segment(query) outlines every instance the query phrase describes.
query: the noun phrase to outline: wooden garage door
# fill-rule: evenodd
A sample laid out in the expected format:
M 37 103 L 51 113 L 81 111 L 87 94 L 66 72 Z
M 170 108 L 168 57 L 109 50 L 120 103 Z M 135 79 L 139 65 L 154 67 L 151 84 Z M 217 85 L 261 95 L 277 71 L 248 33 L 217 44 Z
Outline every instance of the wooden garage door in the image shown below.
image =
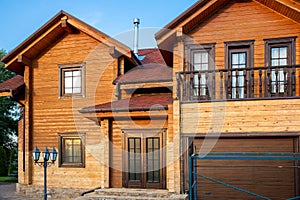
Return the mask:
M 296 179 L 295 179 L 297 172 L 300 169 L 295 168 L 296 163 L 293 161 L 208 161 L 203 160 L 197 161 L 198 167 L 197 172 L 204 175 L 221 181 L 250 191 L 272 199 L 287 199 L 295 196 Z M 297 142 L 296 138 L 288 138 L 278 137 L 276 138 L 225 138 L 219 139 L 212 151 L 215 152 L 294 152 L 298 148 L 295 142 Z M 255 197 L 210 181 L 204 179 L 199 177 L 197 181 L 198 199 L 258 199 Z M 203 142 L 203 139 L 198 138 L 194 140 L 193 145 L 199 150 Z

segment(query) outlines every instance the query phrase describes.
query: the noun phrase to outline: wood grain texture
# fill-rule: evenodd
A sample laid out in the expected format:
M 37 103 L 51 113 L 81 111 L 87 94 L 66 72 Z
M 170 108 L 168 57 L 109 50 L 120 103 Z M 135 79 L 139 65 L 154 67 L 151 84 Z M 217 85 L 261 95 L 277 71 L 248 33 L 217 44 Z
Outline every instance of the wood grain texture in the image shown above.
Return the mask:
M 58 147 L 58 133 L 63 132 L 82 132 L 86 133 L 84 143 L 86 149 L 85 156 L 86 159 L 85 168 L 66 168 L 58 167 L 57 162 L 54 167 L 49 168 L 48 172 L 51 176 L 48 181 L 48 187 L 72 188 L 89 189 L 107 185 L 103 180 L 107 179 L 104 165 L 108 166 L 107 159 L 102 158 L 106 151 L 104 136 L 105 138 L 105 130 L 79 113 L 78 110 L 84 107 L 110 101 L 114 98 L 114 87 L 112 82 L 116 77 L 117 61 L 109 55 L 109 47 L 81 32 L 66 35 L 59 40 L 40 55 L 37 59 L 33 61 L 32 80 L 32 115 L 31 119 L 33 123 L 32 137 L 29 149 L 37 146 L 42 150 L 46 147 Z M 85 93 L 83 98 L 64 98 L 59 96 L 59 74 L 58 65 L 65 64 L 81 63 L 86 62 L 85 73 Z M 32 171 L 29 169 L 33 174 L 32 179 L 32 184 L 42 186 L 43 182 L 42 175 L 43 171 L 37 166 L 33 166 Z
M 215 103 L 192 103 L 182 104 L 181 109 L 181 116 L 182 120 L 181 124 L 182 128 L 182 133 L 206 134 L 207 133 L 226 133 L 228 132 L 233 133 L 254 132 L 269 133 L 273 132 L 277 133 L 279 132 L 283 134 L 290 132 L 298 132 L 299 128 L 299 118 L 298 118 L 300 106 L 300 101 L 297 99 L 289 100 L 268 100 L 246 101 L 217 102 Z
M 292 161 L 214 161 L 200 160 L 196 162 L 199 166 L 197 172 L 201 174 L 221 181 L 250 191 L 263 196 L 273 199 L 285 199 L 294 196 L 294 162 Z M 212 151 L 217 152 L 294 152 L 293 142 L 294 138 L 254 138 L 250 139 L 240 138 L 223 138 L 218 140 Z M 256 199 L 258 198 L 207 180 L 202 178 L 198 177 L 198 198 L 209 199 Z M 194 140 L 194 144 L 197 148 L 198 152 L 204 143 L 203 139 L 198 138 Z
M 213 16 L 206 18 L 206 20 L 202 22 L 191 32 L 186 34 L 193 39 L 195 44 L 215 43 L 215 59 L 216 69 L 224 69 L 224 42 L 229 41 L 254 40 L 254 66 L 264 66 L 264 39 L 285 37 L 292 36 L 300 36 L 300 24 L 289 19 L 254 1 L 247 1 L 236 3 L 232 1 L 225 6 L 217 11 Z M 298 39 L 296 42 L 297 50 L 296 54 L 297 62 L 298 64 L 300 61 L 300 49 L 299 47 L 300 43 Z

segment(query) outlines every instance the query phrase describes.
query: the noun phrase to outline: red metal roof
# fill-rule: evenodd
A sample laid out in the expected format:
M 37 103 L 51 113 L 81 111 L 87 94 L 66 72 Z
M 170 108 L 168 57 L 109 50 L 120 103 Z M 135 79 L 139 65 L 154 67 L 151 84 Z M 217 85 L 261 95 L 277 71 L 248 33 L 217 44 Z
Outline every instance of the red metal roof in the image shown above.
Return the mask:
M 24 85 L 24 78 L 22 76 L 18 75 L 17 75 L 13 77 L 12 78 L 5 81 L 1 83 L 0 84 L 0 92 L 10 91 L 11 90 L 15 90 L 19 88 Z
M 172 68 L 167 67 L 156 64 L 149 64 L 145 65 L 136 67 L 125 74 L 117 78 L 114 82 L 123 83 L 136 83 L 155 82 L 161 82 L 172 81 Z
M 163 58 L 159 49 L 156 48 L 152 49 L 145 49 L 139 50 L 139 55 L 142 56 L 146 56 L 141 60 L 140 61 L 142 65 L 136 67 L 131 70 L 125 74 L 118 77 L 114 82 L 115 83 L 135 83 L 156 82 L 161 82 L 172 81 L 172 68 L 168 67 L 165 62 Z
M 82 109 L 78 112 L 84 113 L 97 112 L 105 112 L 120 111 L 118 112 L 125 111 L 138 111 L 159 110 L 167 110 L 168 108 L 168 104 L 171 104 L 173 100 L 172 98 L 172 94 L 151 94 L 153 95 L 148 95 L 134 96 L 130 98 L 109 102 L 88 107 Z
M 157 48 L 151 48 L 147 49 L 142 49 L 138 51 L 139 55 L 141 56 L 145 56 L 144 59 L 140 60 L 140 61 L 143 65 L 145 64 L 149 64 L 153 63 L 162 65 L 166 66 L 166 63 L 162 56 L 162 55 L 159 49 Z

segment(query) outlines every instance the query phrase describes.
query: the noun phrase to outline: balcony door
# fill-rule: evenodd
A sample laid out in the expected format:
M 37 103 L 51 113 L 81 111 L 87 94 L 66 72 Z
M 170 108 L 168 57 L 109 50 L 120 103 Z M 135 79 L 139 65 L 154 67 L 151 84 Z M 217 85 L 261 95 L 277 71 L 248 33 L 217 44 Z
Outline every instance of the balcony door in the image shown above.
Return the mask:
M 236 99 L 243 98 L 245 97 L 246 87 L 244 69 L 248 67 L 250 58 L 249 48 L 237 48 L 235 49 L 230 49 L 229 52 L 229 65 L 228 65 L 231 70 L 230 79 L 230 94 L 232 99 Z
M 250 97 L 252 94 L 247 93 L 249 88 L 248 84 L 246 80 L 247 78 L 247 74 L 245 68 L 253 67 L 254 59 L 253 54 L 254 56 L 254 40 L 247 40 L 243 41 L 235 41 L 225 42 L 225 65 L 228 70 L 226 83 L 227 89 L 226 87 L 227 99 L 236 99 Z
M 138 133 L 126 133 L 124 141 L 125 148 L 124 149 L 124 160 L 123 167 L 124 165 L 123 180 L 123 187 L 132 188 L 146 188 L 161 189 L 165 188 L 165 159 L 163 147 L 163 133 Z

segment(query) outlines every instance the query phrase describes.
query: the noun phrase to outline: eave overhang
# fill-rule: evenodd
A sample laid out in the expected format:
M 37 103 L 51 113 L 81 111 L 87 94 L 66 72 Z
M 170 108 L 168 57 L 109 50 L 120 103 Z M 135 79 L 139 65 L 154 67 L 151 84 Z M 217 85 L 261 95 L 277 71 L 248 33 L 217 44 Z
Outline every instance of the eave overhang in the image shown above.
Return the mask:
M 110 37 L 104 33 L 87 24 L 73 16 L 69 14 L 64 11 L 61 11 L 57 14 L 44 25 L 30 36 L 23 42 L 7 55 L 2 59 L 8 69 L 17 73 L 18 74 L 23 75 L 25 66 L 31 66 L 33 60 L 39 56 L 44 50 L 52 45 L 62 37 L 67 34 L 71 34 L 80 31 L 88 35 L 98 41 L 110 47 L 114 47 L 116 52 L 120 53 L 119 54 L 127 57 L 131 60 L 133 59 L 132 57 L 130 48 L 118 41 Z
M 1 83 L 0 84 L 0 96 L 9 96 L 13 98 L 19 97 L 23 95 L 24 95 L 25 89 L 24 91 L 25 87 L 24 79 L 22 76 L 18 75 L 15 76 Z
M 168 110 L 157 110 L 145 111 L 137 110 L 135 111 L 126 112 L 124 111 L 104 112 L 98 112 L 82 113 L 82 115 L 86 118 L 91 120 L 97 123 L 100 122 L 105 119 L 112 119 L 118 121 L 123 121 L 135 119 L 166 119 L 168 116 Z
M 167 47 L 170 42 L 175 40 L 176 32 L 182 32 L 182 34 L 187 34 L 193 30 L 202 22 L 208 17 L 212 16 L 216 12 L 230 2 L 230 0 L 200 0 L 176 18 L 155 34 L 155 37 L 157 41 L 158 46 L 162 49 Z M 300 23 L 300 4 L 294 1 L 288 0 L 254 0 L 262 5 L 267 7 L 272 10 L 296 22 L 296 23 Z
M 105 103 L 87 107 L 78 111 L 86 117 L 94 121 L 98 121 L 105 118 L 112 118 L 120 120 L 127 120 L 131 118 L 165 118 L 168 114 L 168 109 L 169 105 L 173 103 L 172 94 L 160 94 L 156 95 L 150 95 L 134 96 L 130 98 Z

